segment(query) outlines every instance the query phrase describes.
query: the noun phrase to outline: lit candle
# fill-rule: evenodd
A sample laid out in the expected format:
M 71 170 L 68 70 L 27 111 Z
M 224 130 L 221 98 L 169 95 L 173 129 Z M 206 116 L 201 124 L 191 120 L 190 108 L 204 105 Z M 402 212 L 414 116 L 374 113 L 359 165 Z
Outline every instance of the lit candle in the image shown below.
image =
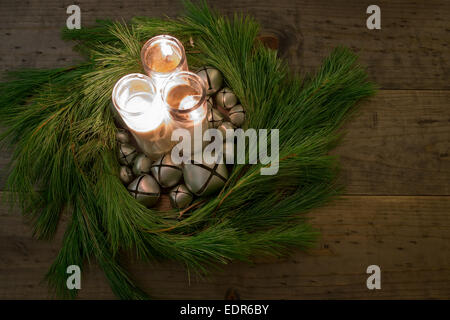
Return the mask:
M 188 130 L 191 140 L 191 147 L 194 153 L 201 151 L 203 146 L 203 132 L 208 129 L 207 118 L 206 119 L 207 112 L 206 89 L 204 82 L 199 76 L 190 72 L 184 71 L 175 73 L 166 81 L 162 94 L 162 98 L 167 108 L 172 121 L 173 129 L 182 128 Z
M 162 101 L 152 80 L 147 76 L 142 74 L 134 73 L 123 77 L 115 84 L 112 94 L 112 98 L 113 104 L 121 118 L 132 134 L 141 150 L 152 159 L 156 159 L 171 150 L 173 143 L 171 140 L 172 126 L 168 112 Z
M 172 73 L 182 71 L 187 71 L 188 69 L 184 47 L 178 39 L 168 35 L 159 35 L 148 40 L 144 45 L 141 51 L 141 56 L 142 64 L 146 73 L 153 79 L 158 90 L 162 88 L 164 82 Z

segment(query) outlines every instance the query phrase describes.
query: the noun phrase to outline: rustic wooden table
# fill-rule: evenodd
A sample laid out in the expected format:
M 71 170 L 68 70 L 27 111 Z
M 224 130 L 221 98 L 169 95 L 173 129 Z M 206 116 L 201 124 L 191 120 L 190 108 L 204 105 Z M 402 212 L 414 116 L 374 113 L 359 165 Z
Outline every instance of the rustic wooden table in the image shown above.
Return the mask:
M 375 2 L 381 7 L 381 30 L 367 30 L 366 23 L 368 2 L 356 0 L 335 1 L 277 0 L 209 1 L 224 13 L 241 11 L 254 15 L 264 28 L 264 32 L 278 37 L 280 52 L 297 72 L 314 71 L 333 47 L 345 44 L 360 54 L 362 63 L 368 66 L 369 77 L 378 83 L 380 90 L 376 96 L 362 103 L 360 113 L 346 126 L 347 136 L 333 153 L 340 156 L 343 168 L 341 177 L 347 186 L 345 197 L 325 207 L 310 213 L 315 226 L 321 230 L 323 237 L 315 249 L 276 261 L 262 261 L 253 265 L 235 263 L 203 280 L 189 279 L 182 267 L 171 263 L 151 265 L 128 262 L 136 282 L 157 298 L 174 298 L 223 299 L 229 290 L 244 299 L 415 298 L 450 298 L 450 46 L 450 2 L 442 0 L 415 1 L 403 0 Z M 59 33 L 67 18 L 66 9 L 72 1 L 2 0 L 0 4 L 0 65 L 2 71 L 25 67 L 51 67 L 69 65 L 81 58 L 71 50 L 72 44 L 60 41 Z M 41 281 L 59 249 L 63 228 L 59 230 L 57 240 L 50 242 L 32 240 L 30 229 L 23 220 L 18 208 L 2 201 L 0 205 L 0 299 L 49 298 L 47 287 Z M 136 15 L 159 16 L 164 14 L 175 16 L 183 10 L 179 1 L 82 0 L 73 2 L 81 7 L 83 26 L 91 25 L 99 18 L 130 18 Z M 83 277 L 80 298 L 114 298 L 101 271 L 94 264 Z M 381 290 L 367 290 L 366 285 L 366 267 L 373 264 L 381 267 Z M 11 155 L 2 151 L 0 155 L 0 168 L 5 168 Z M 0 175 L 0 189 L 4 195 L 5 172 Z

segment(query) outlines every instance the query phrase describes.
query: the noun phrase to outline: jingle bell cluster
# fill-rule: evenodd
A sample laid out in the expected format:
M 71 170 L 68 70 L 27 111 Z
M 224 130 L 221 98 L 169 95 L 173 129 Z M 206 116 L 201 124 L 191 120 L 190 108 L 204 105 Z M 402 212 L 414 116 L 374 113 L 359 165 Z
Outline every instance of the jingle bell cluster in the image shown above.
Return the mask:
M 205 196 L 213 194 L 222 188 L 228 179 L 228 169 L 226 164 L 220 163 L 207 164 L 192 161 L 182 164 L 175 164 L 172 160 L 170 152 L 165 154 L 157 160 L 152 160 L 143 153 L 139 152 L 135 146 L 132 135 L 125 129 L 118 129 L 116 136 L 118 144 L 118 160 L 121 165 L 119 173 L 120 179 L 131 195 L 139 202 L 147 207 L 152 207 L 157 203 L 161 193 L 167 192 L 173 208 L 181 210 L 186 208 L 192 204 L 196 196 Z M 235 147 L 233 143 L 225 142 L 226 130 L 234 130 L 245 122 L 245 111 L 237 98 L 229 88 L 223 86 L 223 77 L 219 70 L 209 67 L 205 67 L 196 72 L 207 84 L 208 123 L 209 127 L 221 129 L 224 139 L 224 155 Z
M 203 79 L 206 85 L 206 91 L 208 95 L 207 103 L 208 107 L 208 120 L 211 128 L 220 128 L 224 123 L 226 129 L 234 129 L 243 125 L 245 121 L 245 111 L 243 107 L 239 102 L 239 100 L 229 87 L 224 87 L 224 82 L 223 77 L 219 70 L 211 67 L 203 67 L 196 72 L 198 76 Z

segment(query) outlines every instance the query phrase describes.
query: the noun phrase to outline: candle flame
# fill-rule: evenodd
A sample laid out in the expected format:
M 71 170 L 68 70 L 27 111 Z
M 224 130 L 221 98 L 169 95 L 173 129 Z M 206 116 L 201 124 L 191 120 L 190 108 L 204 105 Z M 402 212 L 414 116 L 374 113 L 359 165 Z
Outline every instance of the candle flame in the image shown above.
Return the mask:
M 167 43 L 167 41 L 163 41 L 160 46 L 161 46 L 161 52 L 164 57 L 170 56 L 174 55 L 174 52 L 172 46 Z
M 180 110 L 187 110 L 193 108 L 199 102 L 200 98 L 200 96 L 196 95 L 188 95 L 181 100 L 179 107 Z M 201 120 L 204 116 L 204 112 L 203 108 L 200 107 L 190 112 L 189 115 L 190 120 L 195 121 Z

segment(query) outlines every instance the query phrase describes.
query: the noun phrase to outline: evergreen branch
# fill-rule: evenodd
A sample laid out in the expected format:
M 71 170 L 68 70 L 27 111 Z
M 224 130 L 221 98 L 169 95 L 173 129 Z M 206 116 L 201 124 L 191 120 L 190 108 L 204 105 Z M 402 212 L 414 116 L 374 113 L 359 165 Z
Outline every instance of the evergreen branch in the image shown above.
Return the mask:
M 47 70 L 25 70 L 10 74 L 7 82 L 0 83 L 0 122 L 7 128 L 0 136 L 1 143 L 14 149 L 7 185 L 14 200 L 20 202 L 24 213 L 32 222 L 35 237 L 47 239 L 53 237 L 62 212 L 71 212 L 72 218 L 65 234 L 62 248 L 47 276 L 50 286 L 59 297 L 75 297 L 76 292 L 66 289 L 66 266 L 95 258 L 105 273 L 114 293 L 124 299 L 146 298 L 146 294 L 136 287 L 118 261 L 121 251 L 132 251 L 143 260 L 173 260 L 182 263 L 190 270 L 204 274 L 210 269 L 236 259 L 248 261 L 256 255 L 278 255 L 287 253 L 294 248 L 309 248 L 318 236 L 303 214 L 326 203 L 339 194 L 341 187 L 336 182 L 339 167 L 336 159 L 326 154 L 336 145 L 340 135 L 338 129 L 351 114 L 357 101 L 374 93 L 374 87 L 367 79 L 367 74 L 357 63 L 355 55 L 348 49 L 338 48 L 331 53 L 315 76 L 301 76 L 291 74 L 286 64 L 277 57 L 276 52 L 260 45 L 255 39 L 260 29 L 254 19 L 240 15 L 227 18 L 212 10 L 204 3 L 198 6 L 186 1 L 186 16 L 176 19 L 134 18 L 129 24 L 102 20 L 95 27 L 63 31 L 63 39 L 77 41 L 77 48 L 87 55 L 88 59 L 85 63 L 72 67 Z M 259 174 L 263 165 L 236 165 L 220 194 L 199 200 L 200 205 L 193 207 L 182 220 L 166 219 L 166 215 L 144 207 L 131 197 L 118 178 L 119 165 L 116 160 L 115 126 L 110 108 L 111 93 L 115 82 L 125 74 L 143 71 L 140 62 L 140 50 L 144 40 L 161 33 L 174 35 L 184 43 L 190 67 L 210 65 L 222 71 L 228 85 L 236 94 L 246 109 L 248 118 L 245 126 L 257 129 L 280 129 L 280 158 L 278 175 L 264 176 Z

